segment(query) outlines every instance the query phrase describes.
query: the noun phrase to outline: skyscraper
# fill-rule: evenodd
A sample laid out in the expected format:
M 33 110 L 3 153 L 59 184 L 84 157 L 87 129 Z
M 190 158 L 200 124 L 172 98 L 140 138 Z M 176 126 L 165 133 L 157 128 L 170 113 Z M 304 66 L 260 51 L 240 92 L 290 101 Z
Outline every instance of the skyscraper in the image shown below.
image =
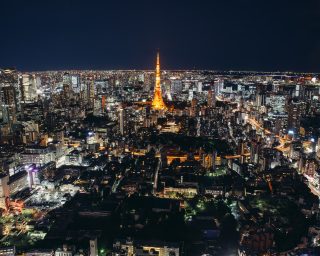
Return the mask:
M 159 53 L 157 53 L 156 72 L 156 80 L 154 92 L 154 95 L 152 103 L 152 109 L 157 110 L 166 110 L 167 108 L 163 100 L 162 95 L 160 80 L 160 62 Z
M 207 103 L 208 107 L 215 107 L 216 103 L 215 93 L 214 90 L 213 91 L 212 89 L 208 91 L 208 96 Z
M 23 74 L 19 80 L 20 82 L 21 94 L 21 98 L 23 102 L 28 102 L 28 103 L 36 101 L 38 96 L 37 94 L 36 77 L 32 75 L 27 74 Z
M 291 130 L 295 132 L 299 133 L 300 126 L 300 122 L 302 109 L 302 102 L 301 102 L 296 98 L 289 100 L 288 109 L 288 130 Z
M 124 109 L 123 106 L 120 106 L 119 113 L 119 123 L 120 133 L 122 136 L 125 135 L 126 118 L 126 114 Z
M 18 105 L 17 95 L 19 91 L 17 89 L 18 80 L 17 73 L 15 70 L 8 69 L 4 70 L 0 70 L 0 95 L 1 109 L 3 122 L 9 125 L 11 131 L 12 124 L 16 122 L 16 117 L 19 106 Z

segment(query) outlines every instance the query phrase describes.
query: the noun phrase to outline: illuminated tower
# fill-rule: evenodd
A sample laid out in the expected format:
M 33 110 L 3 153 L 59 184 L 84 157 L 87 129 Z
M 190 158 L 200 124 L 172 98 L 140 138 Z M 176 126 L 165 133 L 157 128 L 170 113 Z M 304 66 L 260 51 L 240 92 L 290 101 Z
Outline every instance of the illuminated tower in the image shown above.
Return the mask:
M 166 110 L 167 108 L 163 100 L 162 95 L 161 87 L 160 82 L 160 62 L 159 53 L 157 53 L 156 73 L 156 82 L 155 86 L 154 95 L 152 103 L 152 109 L 157 110 Z

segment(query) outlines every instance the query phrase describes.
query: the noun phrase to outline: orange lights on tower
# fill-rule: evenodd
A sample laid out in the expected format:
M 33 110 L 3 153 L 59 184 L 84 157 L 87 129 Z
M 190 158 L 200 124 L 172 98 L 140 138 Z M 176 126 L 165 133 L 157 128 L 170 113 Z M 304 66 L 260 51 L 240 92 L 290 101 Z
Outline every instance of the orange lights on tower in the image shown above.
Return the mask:
M 157 53 L 156 72 L 156 80 L 155 84 L 154 95 L 152 103 L 152 109 L 157 110 L 167 110 L 167 108 L 163 100 L 162 95 L 160 80 L 160 61 L 159 52 Z

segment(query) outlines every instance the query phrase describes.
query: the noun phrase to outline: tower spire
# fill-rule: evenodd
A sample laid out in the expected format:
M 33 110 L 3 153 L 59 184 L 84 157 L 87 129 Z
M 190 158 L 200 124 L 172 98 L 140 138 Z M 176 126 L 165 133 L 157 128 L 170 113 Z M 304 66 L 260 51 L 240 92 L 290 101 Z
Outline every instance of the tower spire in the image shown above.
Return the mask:
M 160 77 L 160 60 L 159 51 L 157 52 L 156 69 L 156 77 L 153 101 L 152 102 L 152 108 L 155 110 L 166 110 L 167 108 L 163 100 L 162 95 Z

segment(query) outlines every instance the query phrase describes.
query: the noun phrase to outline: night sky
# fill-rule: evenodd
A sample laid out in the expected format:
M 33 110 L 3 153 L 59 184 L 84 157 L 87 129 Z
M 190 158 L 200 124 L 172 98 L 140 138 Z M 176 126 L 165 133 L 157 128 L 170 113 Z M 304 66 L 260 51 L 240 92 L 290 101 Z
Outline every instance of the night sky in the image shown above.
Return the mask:
M 162 1 L 148 0 L 87 0 L 8 0 L 0 2 L 0 22 L 1 26 L 0 49 L 0 67 L 15 67 L 19 70 L 26 71 L 74 69 L 154 69 L 156 49 L 160 49 L 162 69 L 194 69 L 281 71 L 297 71 L 320 72 L 320 0 L 168 0 Z

